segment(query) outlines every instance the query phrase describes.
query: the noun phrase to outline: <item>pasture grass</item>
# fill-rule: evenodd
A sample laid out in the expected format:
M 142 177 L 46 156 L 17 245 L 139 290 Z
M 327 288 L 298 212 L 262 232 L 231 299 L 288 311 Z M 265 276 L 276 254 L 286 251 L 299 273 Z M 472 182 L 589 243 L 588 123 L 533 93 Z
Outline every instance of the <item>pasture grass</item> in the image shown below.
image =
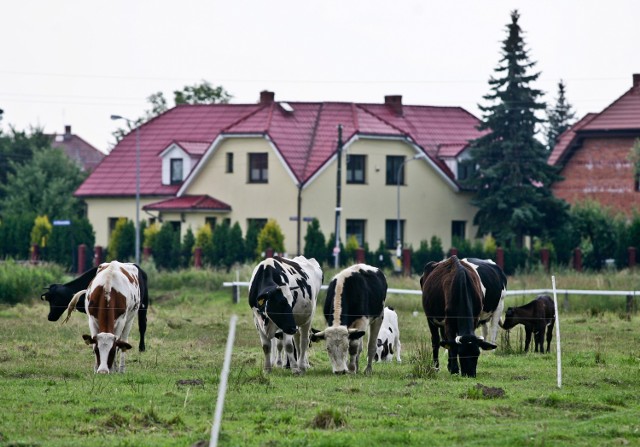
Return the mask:
M 276 369 L 268 375 L 261 370 L 263 355 L 243 289 L 241 304 L 232 304 L 230 291 L 203 285 L 220 280 L 196 272 L 180 286 L 179 278 L 150 273 L 150 303 L 147 352 L 139 353 L 136 347 L 127 354 L 127 373 L 104 376 L 93 374 L 93 354 L 80 338 L 88 329 L 85 315 L 76 313 L 67 325 L 46 321 L 47 305 L 39 301 L 0 308 L 0 446 L 177 446 L 208 445 L 230 316 L 239 315 L 219 445 L 243 446 L 463 445 L 467 446 L 502 445 L 634 445 L 640 443 L 640 317 L 624 315 L 616 308 L 592 312 L 590 305 L 580 311 L 579 297 L 570 297 L 570 312 L 561 314 L 563 374 L 562 389 L 556 383 L 556 342 L 555 333 L 550 354 L 522 353 L 524 333 L 520 326 L 511 330 L 510 351 L 500 337 L 498 350 L 481 354 L 476 379 L 453 376 L 446 371 L 446 352 L 440 351 L 442 371 L 432 369 L 430 338 L 418 296 L 390 294 L 386 302 L 398 312 L 402 344 L 402 363 L 377 363 L 372 375 L 334 376 L 323 344 L 312 346 L 310 358 L 313 368 L 301 376 L 293 376 L 289 370 Z M 532 279 L 510 279 L 511 288 L 550 288 Z M 417 288 L 417 278 L 397 280 L 390 277 L 391 288 Z M 560 278 L 557 287 L 590 288 Z M 321 307 L 316 313 L 315 327 L 324 328 Z M 136 324 L 129 338 L 137 348 L 138 333 Z M 613 279 L 613 289 L 625 288 Z M 513 296 L 506 305 L 517 305 Z M 628 284 L 639 278 L 629 275 Z

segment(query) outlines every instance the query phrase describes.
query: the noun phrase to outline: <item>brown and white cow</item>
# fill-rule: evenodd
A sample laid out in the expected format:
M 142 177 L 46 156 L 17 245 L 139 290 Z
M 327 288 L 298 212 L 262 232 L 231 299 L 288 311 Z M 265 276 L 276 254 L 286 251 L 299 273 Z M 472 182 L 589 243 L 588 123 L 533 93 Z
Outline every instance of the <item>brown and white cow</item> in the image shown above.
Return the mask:
M 68 320 L 80 297 L 86 294 L 85 305 L 85 310 L 88 316 L 90 335 L 86 334 L 82 336 L 86 344 L 92 345 L 96 358 L 95 373 L 125 372 L 125 356 L 124 352 L 132 347 L 128 342 L 128 337 L 135 317 L 140 305 L 140 281 L 138 275 L 138 269 L 132 264 L 126 264 L 115 261 L 99 265 L 95 278 L 91 282 L 87 290 L 76 293 L 69 305 L 65 322 Z M 118 367 L 113 364 L 118 353 L 120 353 L 120 359 Z

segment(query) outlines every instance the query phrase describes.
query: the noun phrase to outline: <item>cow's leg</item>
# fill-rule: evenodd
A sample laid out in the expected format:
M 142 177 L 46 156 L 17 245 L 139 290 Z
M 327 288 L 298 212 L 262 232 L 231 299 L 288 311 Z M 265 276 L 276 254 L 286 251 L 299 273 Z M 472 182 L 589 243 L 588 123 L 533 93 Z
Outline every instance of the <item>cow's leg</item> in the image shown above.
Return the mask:
M 528 352 L 532 336 L 533 329 L 528 326 L 526 326 L 525 329 L 526 336 L 525 343 L 525 352 Z
M 355 340 L 349 340 L 349 361 L 348 368 L 349 372 L 353 373 L 357 373 L 359 369 L 359 357 L 362 350 L 362 338 Z
M 490 320 L 490 332 L 488 341 L 494 344 L 496 343 L 500 320 L 501 318 L 504 306 L 504 296 L 502 296 L 499 301 L 498 305 L 492 316 Z M 487 336 L 483 334 L 486 340 Z
M 448 361 L 447 365 L 448 369 L 451 374 L 460 374 L 458 359 L 458 347 L 456 343 L 454 343 L 449 346 L 448 353 Z
M 440 340 L 440 336 L 439 327 L 433 323 L 428 318 L 428 324 L 431 335 L 432 352 L 433 362 L 434 367 L 438 370 L 439 368 L 439 356 Z
M 394 343 L 396 354 L 396 358 L 399 363 L 401 362 L 401 355 L 400 357 L 401 349 L 401 344 L 399 336 L 399 332 L 396 336 Z
M 297 363 L 295 353 L 295 348 L 293 339 L 293 335 L 284 334 L 283 337 L 284 348 L 287 356 L 288 362 L 290 366 L 293 373 L 297 374 L 301 373 Z
M 309 367 L 308 357 L 309 341 L 309 333 L 311 324 L 310 322 L 299 327 L 298 333 L 296 334 L 298 359 L 298 366 L 301 372 L 305 372 Z
M 550 352 L 550 345 L 552 338 L 553 335 L 554 321 L 553 321 L 547 326 L 546 331 L 546 338 L 547 344 L 546 353 Z
M 367 353 L 367 366 L 365 370 L 365 374 L 371 374 L 372 370 L 372 363 L 376 353 L 377 349 L 377 340 L 380 328 L 383 322 L 383 317 L 381 316 L 373 319 L 369 326 L 368 350 Z
M 139 349 L 140 352 L 144 352 L 146 348 L 145 343 L 145 336 L 147 325 L 147 306 L 142 304 L 141 305 L 138 311 L 138 323 L 140 336 Z
M 265 372 L 271 372 L 272 368 L 271 358 L 272 344 L 271 339 L 266 336 L 261 332 L 259 334 L 261 341 L 263 351 L 264 355 L 264 364 L 263 368 Z

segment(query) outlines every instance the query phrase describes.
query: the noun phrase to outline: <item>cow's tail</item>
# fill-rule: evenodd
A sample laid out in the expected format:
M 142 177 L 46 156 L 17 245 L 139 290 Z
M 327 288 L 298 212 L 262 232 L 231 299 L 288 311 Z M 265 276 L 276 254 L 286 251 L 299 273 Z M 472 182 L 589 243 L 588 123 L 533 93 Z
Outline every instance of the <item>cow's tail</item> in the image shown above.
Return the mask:
M 62 324 L 66 323 L 70 318 L 72 313 L 75 309 L 78 301 L 83 294 L 86 294 L 87 290 L 86 289 L 78 292 L 73 296 L 67 308 L 67 314 L 63 321 L 62 320 Z
M 453 259 L 455 271 L 452 283 L 451 297 L 455 302 L 455 307 L 458 313 L 457 318 L 458 333 L 465 334 L 473 334 L 474 328 L 474 321 L 472 285 L 467 270 L 463 267 L 458 258 L 454 254 Z

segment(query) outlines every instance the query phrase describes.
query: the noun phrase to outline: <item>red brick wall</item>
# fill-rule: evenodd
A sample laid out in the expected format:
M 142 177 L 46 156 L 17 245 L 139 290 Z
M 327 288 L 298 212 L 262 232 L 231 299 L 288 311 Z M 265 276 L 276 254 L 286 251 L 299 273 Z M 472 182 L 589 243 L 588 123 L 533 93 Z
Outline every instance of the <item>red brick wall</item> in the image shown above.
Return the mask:
M 560 173 L 564 180 L 555 184 L 552 189 L 554 195 L 565 200 L 571 204 L 587 199 L 595 200 L 606 206 L 630 215 L 634 207 L 640 211 L 640 192 L 636 192 L 632 165 L 628 158 L 629 153 L 635 141 L 635 138 L 589 138 L 584 140 L 582 146 L 575 151 Z

